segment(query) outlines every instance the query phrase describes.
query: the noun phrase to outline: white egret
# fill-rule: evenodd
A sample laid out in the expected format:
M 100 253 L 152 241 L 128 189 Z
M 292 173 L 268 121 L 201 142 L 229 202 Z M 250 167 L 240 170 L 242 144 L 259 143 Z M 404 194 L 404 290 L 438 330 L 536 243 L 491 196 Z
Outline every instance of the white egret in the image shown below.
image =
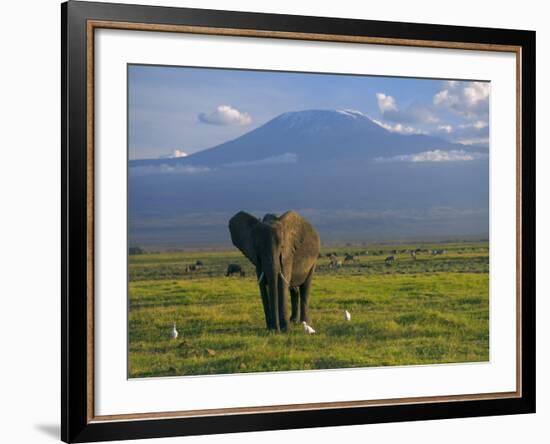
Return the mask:
M 351 316 L 349 312 L 350 311 L 344 310 L 344 319 L 345 321 L 349 321 L 351 320 Z
M 304 321 L 302 323 L 305 334 L 306 333 L 311 335 L 316 333 L 316 331 Z
M 172 339 L 176 339 L 178 336 L 178 332 L 176 328 L 176 323 L 174 323 L 171 331 L 170 336 Z

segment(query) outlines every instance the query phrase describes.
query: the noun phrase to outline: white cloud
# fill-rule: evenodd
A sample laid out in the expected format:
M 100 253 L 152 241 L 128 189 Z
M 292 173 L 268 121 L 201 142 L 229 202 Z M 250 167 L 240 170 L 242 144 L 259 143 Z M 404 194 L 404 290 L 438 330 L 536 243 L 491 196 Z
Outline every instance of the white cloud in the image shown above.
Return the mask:
M 465 145 L 489 145 L 489 138 L 487 137 L 473 137 L 469 138 L 465 138 L 457 139 L 456 142 Z
M 433 96 L 433 104 L 437 107 L 444 107 L 461 116 L 470 119 L 485 119 L 488 117 L 489 107 L 490 85 L 488 82 L 468 82 L 448 81 L 443 84 L 442 89 Z
M 387 158 L 379 157 L 374 160 L 377 162 L 411 162 L 416 163 L 437 162 L 473 161 L 479 159 L 488 158 L 486 153 L 467 152 L 463 150 L 452 150 L 448 151 L 436 149 L 419 153 L 407 155 L 400 155 Z
M 397 111 L 398 109 L 395 100 L 392 96 L 387 95 L 383 93 L 377 93 L 376 96 L 380 112 L 383 114 L 388 111 Z
M 176 149 L 171 154 L 160 156 L 160 158 L 179 158 L 186 157 L 188 154 L 182 150 Z
M 268 157 L 249 161 L 237 161 L 222 164 L 214 168 L 198 165 L 157 163 L 159 164 L 132 166 L 129 169 L 130 176 L 143 176 L 163 174 L 176 174 L 187 175 L 205 173 L 226 168 L 234 168 L 260 166 L 284 164 L 294 164 L 298 162 L 298 156 L 294 153 L 286 153 L 281 155 Z
M 393 96 L 378 92 L 376 95 L 378 106 L 380 112 L 386 120 L 403 124 L 404 123 L 436 123 L 440 120 L 435 116 L 430 108 L 422 104 L 414 103 L 402 111 L 398 106 Z
M 477 121 L 473 123 L 463 124 L 459 125 L 459 128 L 466 129 L 470 128 L 479 129 L 487 128 L 488 126 L 488 122 L 480 120 Z
M 458 102 L 458 98 L 456 95 L 452 95 L 448 89 L 444 89 L 446 90 L 442 90 L 435 94 L 433 101 L 434 105 L 440 105 L 445 104 L 449 106 L 452 105 L 456 104 Z
M 452 133 L 454 129 L 453 128 L 451 125 L 446 124 L 444 125 L 438 125 L 437 130 L 439 132 L 448 134 Z
M 242 112 L 235 108 L 229 105 L 220 105 L 215 110 L 210 113 L 200 113 L 198 116 L 199 121 L 203 123 L 217 125 L 247 125 L 252 122 L 252 118 L 248 113 Z
M 490 87 L 489 83 L 475 82 L 471 82 L 470 85 L 464 88 L 463 93 L 466 100 L 471 106 L 475 106 L 479 102 L 487 100 L 489 96 L 490 92 Z
M 285 154 L 255 160 L 247 161 L 238 161 L 229 163 L 224 165 L 226 167 L 261 166 L 265 165 L 284 164 L 297 163 L 299 157 L 294 153 L 283 153 Z
M 143 176 L 155 174 L 195 174 L 202 173 L 210 171 L 210 168 L 206 167 L 189 165 L 175 165 L 162 164 L 158 165 L 149 165 L 130 167 L 129 172 L 130 176 Z
M 173 156 L 175 158 L 186 157 L 187 155 L 187 153 L 181 150 L 177 149 L 175 151 L 174 149 Z
M 468 145 L 480 145 L 489 146 L 489 125 L 487 121 L 483 120 L 478 120 L 473 122 L 460 124 L 455 129 L 450 136 L 450 140 L 457 143 Z
M 388 131 L 403 134 L 426 134 L 422 131 L 413 127 L 404 125 L 400 123 L 394 124 L 385 123 L 375 119 L 370 119 L 375 123 Z

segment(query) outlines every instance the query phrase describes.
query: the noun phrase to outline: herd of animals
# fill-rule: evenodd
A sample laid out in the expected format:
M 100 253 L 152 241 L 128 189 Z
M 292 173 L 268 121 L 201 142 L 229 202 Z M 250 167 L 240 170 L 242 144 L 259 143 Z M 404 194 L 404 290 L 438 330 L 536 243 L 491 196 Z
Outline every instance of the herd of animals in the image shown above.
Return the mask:
M 386 253 L 382 250 L 371 251 L 365 250 L 357 253 L 343 253 L 343 259 L 339 259 L 338 253 L 334 252 L 327 253 L 323 255 L 329 259 L 328 268 L 333 269 L 342 267 L 345 263 L 356 262 L 360 260 L 360 256 L 378 256 Z M 442 255 L 448 252 L 443 249 L 422 249 L 418 248 L 414 249 L 391 250 L 392 254 L 386 257 L 384 261 L 386 265 L 391 265 L 397 261 L 396 254 L 409 254 L 413 260 L 417 260 L 417 254 L 423 253 L 431 255 Z M 246 273 L 241 265 L 236 263 L 228 263 L 224 276 L 228 277 L 231 276 L 246 277 Z M 184 271 L 188 273 L 201 270 L 205 264 L 198 259 L 195 263 L 186 265 Z M 320 253 L 319 258 L 324 257 Z
M 268 213 L 261 219 L 242 211 L 230 218 L 229 227 L 232 242 L 254 266 L 265 318 L 266 329 L 278 332 L 287 331 L 291 323 L 301 324 L 306 334 L 316 334 L 310 323 L 309 302 L 311 295 L 311 286 L 317 262 L 322 256 L 320 252 L 320 238 L 314 227 L 306 220 L 294 211 L 288 211 L 280 216 Z M 335 251 L 324 254 L 329 260 L 328 268 L 341 268 L 345 263 L 359 261 L 359 256 L 384 255 L 383 250 L 371 251 L 365 250 L 357 254 L 346 252 L 341 259 Z M 418 253 L 437 255 L 445 254 L 446 250 L 407 249 L 390 251 L 391 255 L 387 256 L 383 262 L 389 266 L 396 262 L 396 254 L 410 254 L 415 261 Z M 233 276 L 246 277 L 245 271 L 242 266 L 236 263 L 229 263 L 224 276 Z M 198 259 L 195 263 L 186 266 L 185 270 L 188 274 L 204 267 L 204 263 Z M 345 309 L 344 314 L 344 321 L 351 321 L 351 314 Z M 170 337 L 178 338 L 175 323 Z M 290 311 L 287 305 L 290 298 Z

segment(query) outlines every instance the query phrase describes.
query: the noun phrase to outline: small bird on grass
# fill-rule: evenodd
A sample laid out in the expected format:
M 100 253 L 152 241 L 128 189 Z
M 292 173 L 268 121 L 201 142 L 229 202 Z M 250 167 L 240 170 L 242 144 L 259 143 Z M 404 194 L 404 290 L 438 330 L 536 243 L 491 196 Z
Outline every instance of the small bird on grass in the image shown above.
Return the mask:
M 177 339 L 178 335 L 178 332 L 176 328 L 176 322 L 175 324 L 174 322 L 173 327 L 170 333 L 170 337 L 173 339 Z
M 307 334 L 315 334 L 316 332 L 315 330 L 304 321 L 302 323 L 304 331 Z
M 348 312 L 350 311 L 344 310 L 344 320 L 346 321 L 350 321 L 351 319 L 351 314 Z

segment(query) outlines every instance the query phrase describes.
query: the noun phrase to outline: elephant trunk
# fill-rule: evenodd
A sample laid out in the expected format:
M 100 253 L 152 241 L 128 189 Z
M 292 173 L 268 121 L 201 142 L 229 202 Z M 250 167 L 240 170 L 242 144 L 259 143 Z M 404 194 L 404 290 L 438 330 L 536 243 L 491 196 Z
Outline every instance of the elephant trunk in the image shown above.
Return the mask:
M 269 307 L 270 315 L 272 323 L 271 328 L 278 332 L 280 331 L 279 306 L 279 293 L 278 288 L 279 272 L 278 261 L 274 260 L 274 258 L 270 258 L 269 268 L 265 270 L 265 275 L 267 279 L 268 283 L 269 295 Z
M 283 273 L 283 267 L 281 263 L 281 270 L 279 271 L 278 288 L 278 292 L 279 304 L 278 308 L 279 318 L 279 322 L 281 330 L 286 331 L 288 328 L 289 321 L 288 314 L 288 304 L 289 294 L 288 296 L 289 288 L 289 282 Z

